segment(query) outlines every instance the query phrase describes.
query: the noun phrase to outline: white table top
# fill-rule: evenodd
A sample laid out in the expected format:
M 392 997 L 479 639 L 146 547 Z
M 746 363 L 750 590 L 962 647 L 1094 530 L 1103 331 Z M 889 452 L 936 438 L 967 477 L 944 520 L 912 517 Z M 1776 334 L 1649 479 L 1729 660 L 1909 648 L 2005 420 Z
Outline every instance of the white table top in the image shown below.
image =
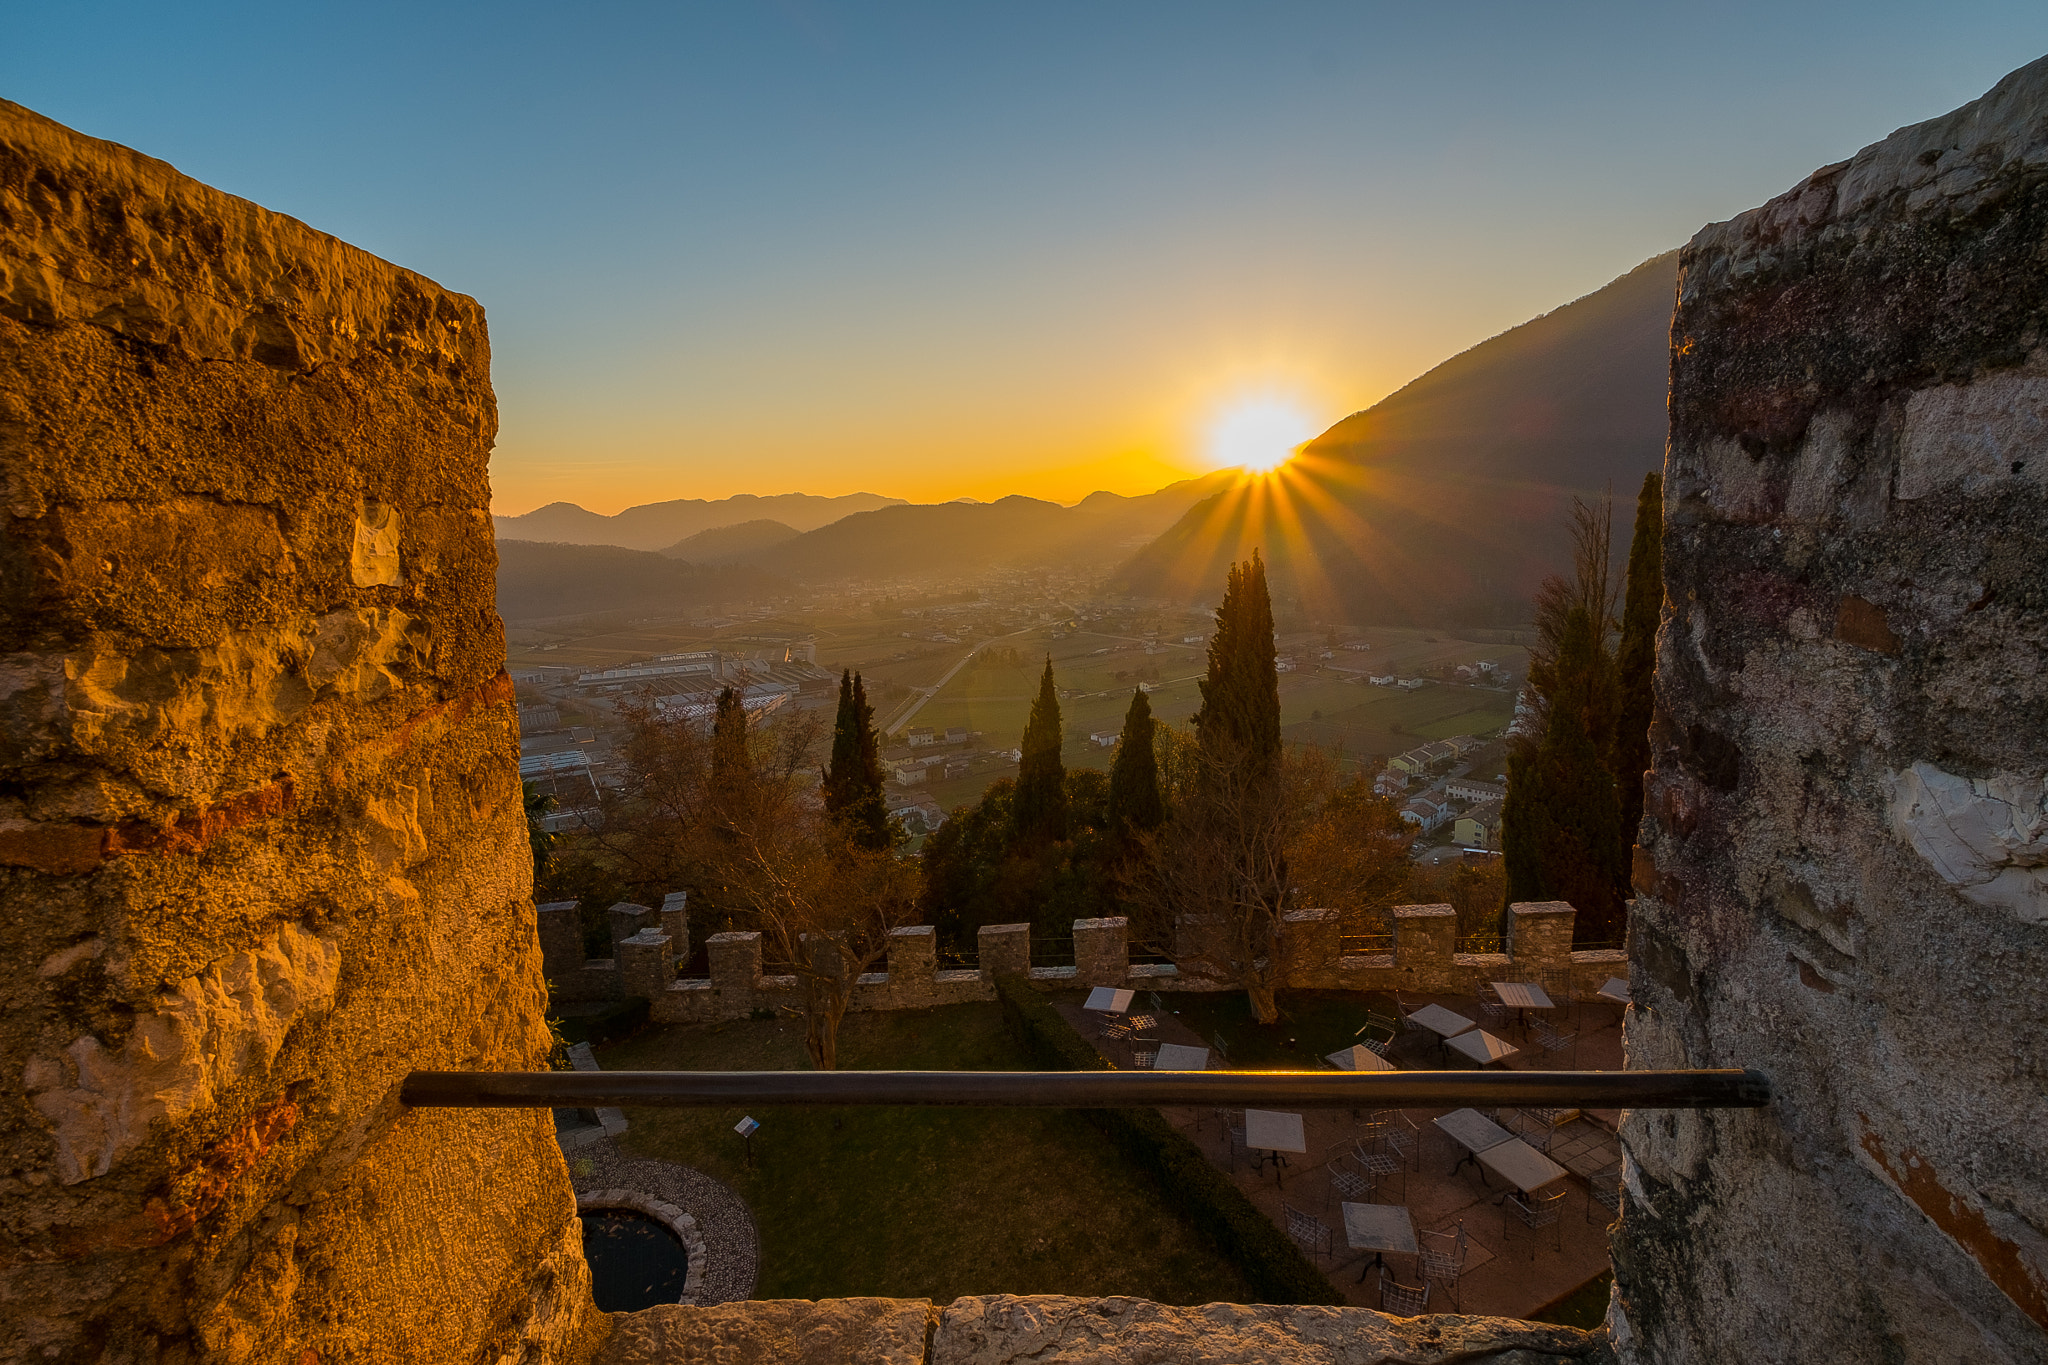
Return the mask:
M 1159 1045 L 1154 1062 L 1153 1070 L 1166 1071 L 1201 1071 L 1207 1069 L 1209 1050 L 1205 1048 L 1179 1044 L 1165 1043 Z
M 1518 1138 L 1475 1152 L 1476 1161 L 1509 1182 L 1526 1194 L 1533 1193 L 1566 1176 L 1566 1169 Z
M 1502 1004 L 1516 1008 L 1555 1009 L 1553 1001 L 1538 984 L 1524 982 L 1493 982 L 1492 986 Z
M 1442 1116 L 1433 1121 L 1438 1127 L 1462 1146 L 1476 1153 L 1512 1140 L 1512 1135 L 1474 1109 L 1466 1108 Z
M 1626 1004 L 1631 1002 L 1632 998 L 1631 984 L 1627 978 L 1614 977 L 1607 980 L 1599 989 L 1597 993 L 1600 997 L 1619 1003 Z
M 1518 1048 L 1483 1030 L 1475 1030 L 1448 1040 L 1448 1046 L 1484 1065 L 1499 1061 L 1518 1052 Z
M 1352 1249 L 1413 1254 L 1419 1250 L 1410 1210 L 1404 1206 L 1343 1202 L 1341 1206 L 1347 1245 Z
M 1095 987 L 1082 1007 L 1087 1010 L 1118 1014 L 1127 1012 L 1134 998 L 1134 991 L 1127 989 L 1117 989 L 1105 987 Z
M 1352 1071 L 1393 1071 L 1398 1069 L 1389 1061 L 1362 1045 L 1356 1045 L 1328 1055 L 1327 1059 L 1339 1068 Z
M 1445 1038 L 1450 1038 L 1476 1026 L 1475 1022 L 1436 1004 L 1430 1004 L 1410 1014 L 1409 1018 Z
M 1301 1114 L 1246 1109 L 1245 1147 L 1262 1150 L 1306 1153 L 1306 1145 Z

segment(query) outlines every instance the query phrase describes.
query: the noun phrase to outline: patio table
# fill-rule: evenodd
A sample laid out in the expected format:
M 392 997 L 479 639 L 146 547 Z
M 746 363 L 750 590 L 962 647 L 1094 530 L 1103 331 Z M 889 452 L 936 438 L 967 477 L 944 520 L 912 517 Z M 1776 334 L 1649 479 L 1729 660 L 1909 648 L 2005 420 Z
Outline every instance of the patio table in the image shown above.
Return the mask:
M 1484 1066 L 1501 1061 L 1521 1050 L 1484 1030 L 1475 1030 L 1449 1039 L 1446 1045 Z
M 1474 1021 L 1457 1014 L 1441 1006 L 1432 1003 L 1406 1016 L 1444 1039 L 1450 1038 L 1475 1027 Z
M 1607 980 L 1596 993 L 1600 997 L 1616 1003 L 1626 1005 L 1632 1002 L 1632 993 L 1630 981 L 1625 978 L 1614 977 Z
M 1507 1142 L 1497 1144 L 1475 1153 L 1477 1163 L 1499 1175 L 1524 1194 L 1532 1194 L 1566 1176 L 1567 1170 L 1522 1140 L 1512 1138 Z
M 1128 989 L 1117 989 L 1105 987 L 1095 987 L 1082 1007 L 1087 1010 L 1115 1014 L 1127 1013 L 1136 992 Z
M 1205 1048 L 1179 1044 L 1164 1043 L 1159 1046 L 1152 1068 L 1158 1071 L 1201 1071 L 1207 1069 L 1209 1050 Z
M 1392 1063 L 1363 1045 L 1356 1045 L 1328 1055 L 1326 1059 L 1339 1068 L 1351 1071 L 1390 1071 L 1399 1070 Z
M 1362 1267 L 1359 1282 L 1363 1282 L 1368 1272 L 1375 1266 L 1385 1266 L 1384 1253 L 1391 1252 L 1416 1256 L 1419 1249 L 1410 1211 L 1406 1206 L 1342 1202 L 1341 1209 L 1347 1246 L 1353 1249 L 1373 1251 L 1375 1256 Z
M 1514 1139 L 1510 1133 L 1474 1109 L 1468 1108 L 1451 1112 L 1434 1120 L 1435 1125 L 1465 1149 L 1467 1154 L 1454 1165 L 1451 1175 L 1455 1175 L 1460 1166 L 1475 1159 L 1476 1154 Z
M 1491 985 L 1502 1005 L 1516 1009 L 1517 1023 L 1526 1033 L 1527 1018 L 1526 1013 L 1529 1009 L 1549 1010 L 1557 1007 L 1541 986 L 1528 982 L 1492 982 Z
M 1307 1153 L 1303 1121 L 1301 1114 L 1247 1109 L 1245 1113 L 1245 1144 L 1248 1149 L 1261 1153 L 1260 1164 L 1269 1159 L 1273 1162 L 1277 1181 L 1284 1186 L 1284 1177 L 1280 1170 L 1286 1163 L 1285 1152 Z

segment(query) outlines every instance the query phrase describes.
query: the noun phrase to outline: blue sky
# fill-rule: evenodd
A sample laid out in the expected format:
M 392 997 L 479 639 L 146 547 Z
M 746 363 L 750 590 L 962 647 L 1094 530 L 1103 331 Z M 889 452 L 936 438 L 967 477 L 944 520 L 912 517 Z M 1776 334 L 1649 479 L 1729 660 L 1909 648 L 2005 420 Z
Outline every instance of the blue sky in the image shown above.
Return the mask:
M 482 300 L 491 319 L 502 426 L 493 476 L 502 512 L 565 497 L 603 511 L 663 497 L 865 489 L 922 499 L 1020 491 L 1070 500 L 1097 486 L 1135 493 L 1216 461 L 1207 433 L 1254 401 L 1291 410 L 1317 430 L 1475 342 L 1579 295 L 1905 124 L 1948 111 L 2048 49 L 2048 5 L 1703 5 L 1061 4 L 108 5 L 5 2 L 0 94 L 322 228 Z

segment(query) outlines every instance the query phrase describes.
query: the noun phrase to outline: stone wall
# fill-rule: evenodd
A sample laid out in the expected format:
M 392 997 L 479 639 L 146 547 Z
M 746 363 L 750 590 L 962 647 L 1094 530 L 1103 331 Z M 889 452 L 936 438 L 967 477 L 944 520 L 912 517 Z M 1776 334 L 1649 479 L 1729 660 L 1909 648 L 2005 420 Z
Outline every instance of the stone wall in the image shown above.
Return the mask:
M 1632 932 L 1636 1003 L 1626 1027 L 1631 1067 L 1759 1066 L 1774 1078 L 1770 1110 L 1630 1115 L 1623 1128 L 1627 1165 L 1614 1324 L 1625 1357 L 1646 1361 L 2042 1361 L 2048 1344 L 2048 807 L 2048 59 L 1952 114 L 1901 131 L 1740 218 L 1702 230 L 1683 254 L 1673 346 L 1658 704 Z
M 270 1361 L 551 1361 L 568 1356 L 590 1310 L 572 1193 L 544 1111 L 400 1110 L 394 1092 L 410 1069 L 530 1069 L 547 1049 L 510 685 L 503 672 L 485 461 L 496 429 L 484 317 L 475 303 L 288 219 L 188 180 L 168 166 L 0 102 L 0 465 L 6 500 L 0 574 L 0 1054 L 13 1074 L 0 1088 L 0 1355 L 10 1359 Z
M 1441 1315 L 1401 1319 L 1362 1308 L 1215 1304 L 1181 1308 L 1130 1298 L 988 1295 L 963 1297 L 943 1306 L 921 1299 L 768 1300 L 701 1308 L 661 1307 L 619 1317 L 596 1365 L 667 1365 L 671 1362 L 715 1360 L 730 1365 L 857 1362 L 893 1365 L 1159 1365 L 1165 1362 L 1229 1362 L 1233 1365 L 1613 1365 L 1606 1333 L 1489 1317 Z
M 1292 940 L 1286 988 L 1474 994 L 1487 982 L 1508 978 L 1545 981 L 1555 994 L 1590 1000 L 1607 980 L 1626 972 L 1625 952 L 1570 950 L 1575 909 L 1563 901 L 1514 905 L 1506 954 L 1464 954 L 1456 951 L 1456 912 L 1448 905 L 1395 907 L 1396 942 L 1393 954 L 1343 953 L 1336 911 L 1306 910 L 1289 915 L 1285 929 Z M 677 979 L 674 964 L 687 956 L 688 930 L 680 892 L 669 895 L 658 927 L 644 906 L 612 906 L 613 958 L 585 959 L 578 903 L 556 902 L 537 907 L 549 991 L 561 1002 L 647 997 L 656 1022 L 716 1022 L 748 1017 L 755 1010 L 794 1006 L 798 999 L 797 978 L 764 974 L 761 934 L 728 932 L 706 938 L 709 977 Z M 1184 974 L 1173 964 L 1132 964 L 1126 919 L 1116 917 L 1073 921 L 1076 967 L 1030 968 L 1028 923 L 982 926 L 976 968 L 938 969 L 935 928 L 916 925 L 892 931 L 884 971 L 866 973 L 857 981 L 850 1008 L 855 1011 L 914 1008 L 994 999 L 997 974 L 1022 973 L 1043 990 L 1102 985 L 1161 991 L 1239 990 L 1235 982 Z

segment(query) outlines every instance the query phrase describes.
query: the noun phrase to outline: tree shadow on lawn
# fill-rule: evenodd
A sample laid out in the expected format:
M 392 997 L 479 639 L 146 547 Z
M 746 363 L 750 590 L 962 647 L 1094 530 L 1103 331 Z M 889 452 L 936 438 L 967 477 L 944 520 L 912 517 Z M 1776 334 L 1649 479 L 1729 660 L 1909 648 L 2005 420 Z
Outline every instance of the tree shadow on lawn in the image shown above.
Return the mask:
M 1279 1017 L 1273 1025 L 1261 1025 L 1253 1019 L 1248 996 L 1242 991 L 1161 993 L 1166 1009 L 1213 1046 L 1220 1039 L 1228 1050 L 1228 1060 L 1213 1058 L 1216 1069 L 1251 1070 L 1329 1070 L 1328 1055 L 1360 1042 L 1368 1010 L 1388 1017 L 1393 1012 L 1392 998 L 1380 992 L 1289 990 L 1277 994 Z
M 1129 1165 L 1077 1112 L 1053 1109 L 771 1107 L 756 1109 L 632 1108 L 622 1145 L 634 1155 L 691 1165 L 734 1187 L 749 1204 L 761 1235 L 761 1267 L 755 1297 L 925 1296 L 939 1302 L 980 1293 L 1130 1295 L 1172 1304 L 1250 1301 L 1250 1288 L 1209 1242 L 1165 1206 L 1151 1177 Z M 849 1015 L 841 1032 L 843 1070 L 1031 1070 L 993 1003 Z M 748 1020 L 719 1025 L 654 1027 L 598 1052 L 607 1070 L 806 1070 L 800 1020 Z M 733 1125 L 748 1114 L 760 1121 L 751 1170 Z

